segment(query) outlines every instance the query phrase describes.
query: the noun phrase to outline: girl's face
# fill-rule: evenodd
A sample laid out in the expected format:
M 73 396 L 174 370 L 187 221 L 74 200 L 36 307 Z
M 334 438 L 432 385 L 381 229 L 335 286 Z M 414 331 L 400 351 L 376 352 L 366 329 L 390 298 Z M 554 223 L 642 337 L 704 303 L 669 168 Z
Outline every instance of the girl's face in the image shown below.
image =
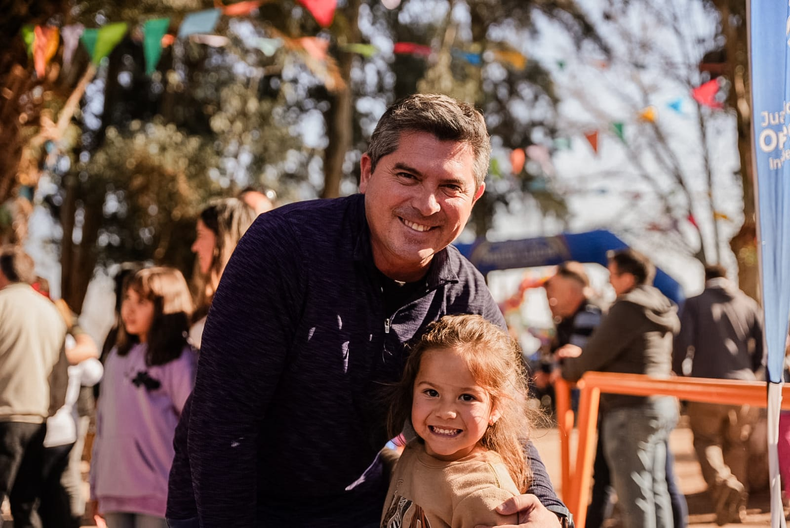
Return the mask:
M 152 301 L 142 297 L 132 288 L 128 288 L 125 292 L 121 307 L 121 318 L 127 333 L 138 337 L 141 342 L 146 342 L 148 334 L 152 324 L 154 316 L 154 304 Z
M 195 241 L 191 247 L 191 251 L 197 255 L 200 269 L 203 274 L 208 274 L 213 261 L 214 252 L 216 241 L 216 236 L 214 232 L 206 226 L 202 220 L 198 218 L 196 228 L 197 236 Z
M 413 390 L 412 421 L 416 433 L 424 440 L 427 453 L 436 458 L 449 461 L 457 460 L 473 452 L 486 431 L 489 424 L 500 416 L 494 407 L 487 391 L 477 384 L 465 360 L 454 348 L 429 350 L 423 354 Z

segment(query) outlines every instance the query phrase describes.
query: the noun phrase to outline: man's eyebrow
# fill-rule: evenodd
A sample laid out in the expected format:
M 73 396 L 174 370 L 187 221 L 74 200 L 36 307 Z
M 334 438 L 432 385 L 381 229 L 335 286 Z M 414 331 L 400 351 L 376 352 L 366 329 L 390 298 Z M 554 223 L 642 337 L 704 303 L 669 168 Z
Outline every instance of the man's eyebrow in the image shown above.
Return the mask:
M 418 175 L 422 175 L 420 171 L 402 162 L 398 162 L 394 164 L 393 169 L 398 170 L 402 170 L 413 173 L 413 174 Z

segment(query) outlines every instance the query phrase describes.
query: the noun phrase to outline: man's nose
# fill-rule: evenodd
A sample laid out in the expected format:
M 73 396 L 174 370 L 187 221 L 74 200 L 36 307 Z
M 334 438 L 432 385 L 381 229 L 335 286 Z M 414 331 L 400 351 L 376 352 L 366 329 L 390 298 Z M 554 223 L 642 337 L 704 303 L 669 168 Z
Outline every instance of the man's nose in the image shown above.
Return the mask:
M 437 213 L 442 209 L 434 191 L 424 191 L 415 201 L 415 205 L 418 211 L 425 217 L 430 216 Z

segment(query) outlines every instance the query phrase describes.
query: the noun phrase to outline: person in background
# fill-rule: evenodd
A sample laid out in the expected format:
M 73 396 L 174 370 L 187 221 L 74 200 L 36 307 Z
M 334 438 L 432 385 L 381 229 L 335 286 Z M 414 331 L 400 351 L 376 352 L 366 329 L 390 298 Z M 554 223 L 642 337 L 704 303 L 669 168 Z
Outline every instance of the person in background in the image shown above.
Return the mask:
M 681 330 L 674 343 L 673 370 L 679 375 L 708 378 L 756 381 L 764 359 L 761 310 L 755 301 L 742 292 L 726 278 L 726 270 L 720 265 L 705 266 L 705 289 L 701 294 L 687 299 L 681 313 Z M 747 463 L 748 459 L 748 439 L 758 416 L 756 408 L 750 406 L 689 402 L 686 409 L 694 439 L 694 446 L 708 490 L 714 504 L 719 525 L 745 520 L 748 497 Z M 684 363 L 690 363 L 690 369 L 684 368 Z
M 394 437 L 402 432 L 412 437 L 394 468 L 382 514 L 381 528 L 396 526 L 415 526 L 417 520 L 424 519 L 422 525 L 435 528 L 475 527 L 483 523 L 500 524 L 517 522 L 517 515 L 502 515 L 495 510 L 506 500 L 526 492 L 530 478 L 529 464 L 523 448 L 532 430 L 526 375 L 519 345 L 505 331 L 478 315 L 446 316 L 430 325 L 409 356 L 403 377 L 392 393 L 388 432 Z
M 34 262 L 19 246 L 4 246 L 0 251 L 0 504 L 8 496 L 15 526 L 41 527 L 41 521 L 37 509 L 42 482 L 46 419 L 64 404 L 67 381 L 67 364 L 64 349 L 66 325 L 54 304 L 29 286 L 35 281 Z
M 64 406 L 47 420 L 47 429 L 44 441 L 44 473 L 39 510 L 44 528 L 79 528 L 87 499 L 84 495 L 81 468 L 83 446 L 91 415 L 79 413 L 79 399 L 89 396 L 92 404 L 92 388 L 103 376 L 103 368 L 98 359 L 99 353 L 95 342 L 79 325 L 77 316 L 62 298 L 53 301 L 67 325 L 65 352 L 68 363 L 68 384 Z M 32 288 L 51 300 L 48 280 L 38 276 Z
M 200 349 L 202 334 L 209 308 L 215 292 L 227 264 L 239 241 L 256 217 L 254 210 L 244 202 L 235 198 L 225 198 L 213 202 L 202 210 L 196 224 L 196 238 L 191 248 L 192 252 L 196 254 L 200 275 L 198 279 L 198 292 L 195 312 L 193 316 L 193 323 L 190 329 L 190 342 L 196 349 Z
M 176 438 L 186 463 L 172 466 L 167 513 L 172 526 L 292 526 L 353 527 L 378 526 L 387 484 L 377 455 L 388 439 L 382 387 L 400 379 L 407 355 L 405 344 L 421 336 L 426 326 L 446 314 L 478 313 L 504 328 L 504 319 L 479 272 L 450 245 L 466 224 L 474 204 L 484 191 L 491 144 L 483 116 L 471 106 L 441 95 L 417 94 L 398 101 L 386 111 L 373 134 L 369 151 L 361 158 L 361 194 L 339 199 L 299 202 L 262 214 L 241 240 L 222 277 L 204 330 L 199 372 L 189 411 L 180 424 L 188 431 Z M 533 475 L 529 492 L 505 503 L 511 514 L 519 510 L 523 526 L 547 528 L 568 520 L 568 511 L 557 497 L 533 444 L 527 444 Z
M 663 378 L 671 375 L 672 338 L 679 328 L 676 307 L 652 285 L 655 269 L 647 257 L 631 249 L 613 252 L 609 258 L 610 282 L 617 296 L 607 315 L 582 348 L 572 344 L 566 345 L 557 351 L 557 356 L 563 360 L 561 371 L 564 378 L 575 382 L 589 371 L 640 374 Z M 601 394 L 601 414 L 604 455 L 618 499 L 625 528 L 672 528 L 673 515 L 666 479 L 666 456 L 668 437 L 677 420 L 677 402 L 675 398 L 660 396 L 642 397 L 626 395 Z
M 256 216 L 269 211 L 275 208 L 275 203 L 277 196 L 274 190 L 265 188 L 259 189 L 251 186 L 247 186 L 238 194 L 238 198 L 244 202 L 255 211 Z
M 122 324 L 117 341 L 105 364 L 105 377 L 98 402 L 90 481 L 92 499 L 98 501 L 98 511 L 105 519 L 108 528 L 138 528 L 167 527 L 164 519 L 167 491 L 167 480 L 174 453 L 172 442 L 177 421 L 193 386 L 197 357 L 187 342 L 186 334 L 192 309 L 192 301 L 184 276 L 173 268 L 155 267 L 138 271 L 126 281 L 121 310 Z

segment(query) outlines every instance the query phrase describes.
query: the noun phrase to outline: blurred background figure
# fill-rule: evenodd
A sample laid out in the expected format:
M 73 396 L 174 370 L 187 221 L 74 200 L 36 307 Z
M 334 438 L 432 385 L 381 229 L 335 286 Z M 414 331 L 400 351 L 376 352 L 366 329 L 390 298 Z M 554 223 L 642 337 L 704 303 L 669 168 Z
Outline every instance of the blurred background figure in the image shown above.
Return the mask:
M 681 330 L 674 342 L 673 370 L 678 374 L 696 377 L 753 381 L 757 379 L 764 360 L 762 319 L 757 303 L 741 291 L 727 279 L 725 269 L 719 265 L 705 266 L 705 289 L 700 295 L 687 299 L 681 314 Z M 694 439 L 694 447 L 716 511 L 718 525 L 745 520 L 748 497 L 747 465 L 749 454 L 748 443 L 751 432 L 758 418 L 758 409 L 749 406 L 725 405 L 688 401 L 687 412 Z
M 53 303 L 29 286 L 35 281 L 34 262 L 19 246 L 5 246 L 0 251 L 0 503 L 8 495 L 15 526 L 42 527 L 37 508 L 42 483 L 44 451 L 45 420 L 64 404 L 67 376 L 66 358 L 63 351 L 67 326 Z
M 191 343 L 196 349 L 200 348 L 202 334 L 209 308 L 223 272 L 237 244 L 256 217 L 256 212 L 242 200 L 234 198 L 227 198 L 213 202 L 201 211 L 196 224 L 197 235 L 191 249 L 197 256 L 198 275 L 195 281 L 197 285 L 196 306 L 189 334 Z
M 258 215 L 269 211 L 275 208 L 275 203 L 277 196 L 274 190 L 265 188 L 259 189 L 250 186 L 245 188 L 239 193 L 238 198 L 244 202 L 255 211 L 255 214 Z
M 186 336 L 192 311 L 192 300 L 184 277 L 178 270 L 162 267 L 139 270 L 126 280 L 121 310 L 121 324 L 116 344 L 105 362 L 105 378 L 98 403 L 90 482 L 92 498 L 98 502 L 97 508 L 109 528 L 139 526 L 167 528 L 164 520 L 168 475 L 173 458 L 173 435 L 181 412 L 194 384 L 197 358 L 187 342 Z
M 68 383 L 64 405 L 47 420 L 47 429 L 44 441 L 43 486 L 40 495 L 39 511 L 44 528 L 79 528 L 87 499 L 83 491 L 81 466 L 84 442 L 94 408 L 92 387 L 98 383 L 103 373 L 103 367 L 98 359 L 99 351 L 93 339 L 80 327 L 77 316 L 63 299 L 53 301 L 67 325 L 65 352 L 68 363 Z M 42 277 L 37 277 L 33 288 L 50 299 L 49 282 Z

